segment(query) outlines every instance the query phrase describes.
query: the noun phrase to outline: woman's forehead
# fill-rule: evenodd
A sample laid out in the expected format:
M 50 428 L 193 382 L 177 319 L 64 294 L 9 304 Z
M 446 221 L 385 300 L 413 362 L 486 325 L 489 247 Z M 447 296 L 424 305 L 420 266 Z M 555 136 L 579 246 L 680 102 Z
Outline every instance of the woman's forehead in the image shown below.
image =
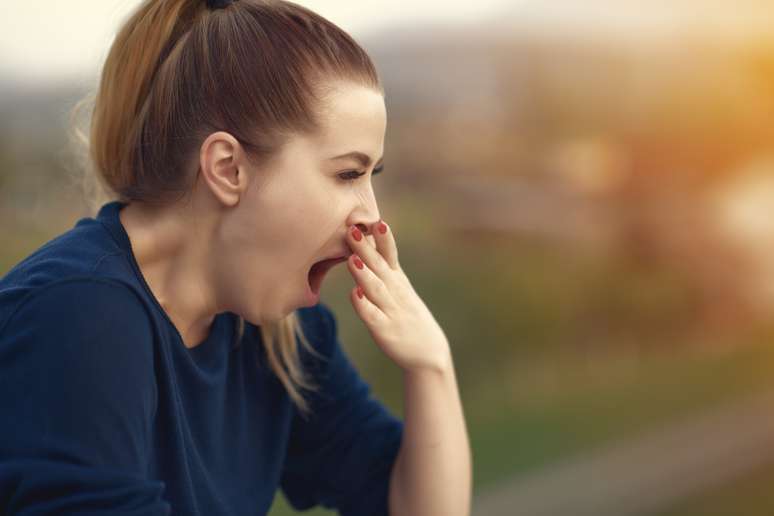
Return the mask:
M 360 95 L 354 95 L 349 99 L 340 99 L 331 106 L 321 121 L 320 131 L 316 134 L 317 146 L 326 158 L 333 158 L 350 153 L 354 151 L 364 153 L 372 158 L 379 159 L 375 153 L 381 151 L 386 130 L 386 113 L 382 96 Z M 359 159 L 357 154 L 346 156 L 350 159 Z
M 358 86 L 342 86 L 331 91 L 324 102 L 322 111 L 321 122 L 326 132 L 335 133 L 341 130 L 348 130 L 352 127 L 357 127 L 377 129 L 386 125 L 386 109 L 384 99 L 380 93 L 369 88 Z

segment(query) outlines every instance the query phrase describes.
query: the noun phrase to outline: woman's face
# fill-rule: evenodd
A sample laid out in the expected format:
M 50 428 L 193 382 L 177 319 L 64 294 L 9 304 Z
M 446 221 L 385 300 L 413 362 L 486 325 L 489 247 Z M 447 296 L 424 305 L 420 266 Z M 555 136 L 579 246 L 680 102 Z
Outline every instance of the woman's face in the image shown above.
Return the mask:
M 371 178 L 372 170 L 381 166 L 386 128 L 386 110 L 383 98 L 379 92 L 357 85 L 343 84 L 331 94 L 321 132 L 313 136 L 294 136 L 267 169 L 248 171 L 252 183 L 224 218 L 221 235 L 223 250 L 217 251 L 227 263 L 223 268 L 230 277 L 224 282 L 230 285 L 229 300 L 233 310 L 255 324 L 284 317 L 297 308 L 316 304 L 319 299 L 310 292 L 308 276 L 311 266 L 320 260 L 352 254 L 346 241 L 348 228 L 356 224 L 369 226 L 380 219 Z M 354 157 L 338 157 L 352 152 L 360 152 L 369 162 L 363 163 Z

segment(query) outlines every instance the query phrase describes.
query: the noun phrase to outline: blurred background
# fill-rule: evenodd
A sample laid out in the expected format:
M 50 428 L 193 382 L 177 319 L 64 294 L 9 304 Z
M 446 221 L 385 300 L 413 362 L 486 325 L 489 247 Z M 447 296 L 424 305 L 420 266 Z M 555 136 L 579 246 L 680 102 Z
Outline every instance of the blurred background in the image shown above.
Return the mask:
M 388 116 L 384 173 L 373 178 L 382 216 L 396 233 L 402 266 L 450 339 L 474 456 L 475 515 L 770 515 L 774 508 L 774 336 L 774 34 L 774 6 L 766 0 L 638 2 L 595 0 L 556 2 L 479 0 L 473 3 L 419 0 L 403 10 L 384 0 L 368 2 L 299 1 L 348 30 L 372 55 L 385 85 Z M 100 64 L 123 17 L 138 3 L 133 0 L 82 0 L 70 2 L 4 2 L 0 8 L 0 274 L 84 216 L 94 215 L 81 192 L 78 162 L 68 141 L 69 113 L 75 102 L 96 86 Z M 379 398 L 398 415 L 402 414 L 401 372 L 373 344 L 346 297 L 354 282 L 340 267 L 328 274 L 321 299 L 338 314 L 341 342 Z M 272 516 L 294 514 L 278 490 Z

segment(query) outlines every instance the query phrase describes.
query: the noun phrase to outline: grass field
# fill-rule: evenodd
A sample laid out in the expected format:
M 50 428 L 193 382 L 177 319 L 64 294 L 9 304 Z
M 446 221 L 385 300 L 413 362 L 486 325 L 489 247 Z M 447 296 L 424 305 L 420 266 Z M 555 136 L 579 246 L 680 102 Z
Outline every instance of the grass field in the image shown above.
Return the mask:
M 733 515 L 756 516 L 769 516 L 774 514 L 774 467 L 774 463 L 758 469 L 740 477 L 731 483 L 717 487 L 710 491 L 683 501 L 670 509 L 655 516 L 720 516 Z
M 687 354 L 679 358 L 647 357 L 631 374 L 622 376 L 612 372 L 605 379 L 599 369 L 595 380 L 583 388 L 576 383 L 577 377 L 568 380 L 566 388 L 552 387 L 551 392 L 533 392 L 534 396 L 509 407 L 497 416 L 469 418 L 468 422 L 474 454 L 474 468 L 476 492 L 518 473 L 524 473 L 579 452 L 606 445 L 615 440 L 635 437 L 640 433 L 667 424 L 672 420 L 689 416 L 741 395 L 774 386 L 774 349 L 764 343 L 713 356 Z M 766 494 L 765 483 L 774 479 L 774 470 L 765 470 L 709 494 L 707 499 L 699 497 L 686 503 L 686 507 L 697 507 L 671 513 L 667 516 L 689 516 L 707 514 L 771 514 L 764 512 L 702 512 L 702 507 L 713 508 L 716 497 L 729 508 L 737 504 L 744 507 L 772 506 L 774 498 Z M 279 516 L 293 514 L 279 492 L 270 515 Z M 315 516 L 334 513 L 316 509 L 303 513 Z M 754 494 L 755 500 L 747 501 Z

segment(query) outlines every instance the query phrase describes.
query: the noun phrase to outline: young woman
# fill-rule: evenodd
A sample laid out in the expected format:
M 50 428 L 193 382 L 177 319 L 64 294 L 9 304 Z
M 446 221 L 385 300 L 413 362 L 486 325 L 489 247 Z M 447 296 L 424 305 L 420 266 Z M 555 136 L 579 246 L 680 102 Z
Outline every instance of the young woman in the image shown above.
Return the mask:
M 106 58 L 92 112 L 89 149 L 93 170 L 113 199 L 20 262 L 0 280 L 0 508 L 3 514 L 68 515 L 265 515 L 279 487 L 297 510 L 322 505 L 346 515 L 468 515 L 471 492 L 471 457 L 448 341 L 400 267 L 395 237 L 379 214 L 370 178 L 381 170 L 386 120 L 384 93 L 370 58 L 352 38 L 324 18 L 296 4 L 280 0 L 144 0 L 120 29 Z M 355 282 L 349 300 L 378 347 L 404 372 L 404 419 L 397 419 L 374 397 L 340 348 L 334 314 L 319 299 L 319 286 L 327 269 L 344 261 Z

